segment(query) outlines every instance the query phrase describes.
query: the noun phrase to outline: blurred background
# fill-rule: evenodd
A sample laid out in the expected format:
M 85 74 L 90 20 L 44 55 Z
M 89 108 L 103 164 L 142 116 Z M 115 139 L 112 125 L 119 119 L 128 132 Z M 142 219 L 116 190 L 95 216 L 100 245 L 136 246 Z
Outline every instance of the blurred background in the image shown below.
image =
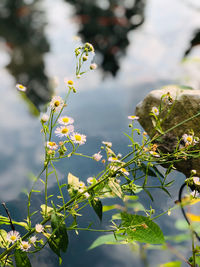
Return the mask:
M 20 220 L 25 214 L 23 210 L 25 196 L 22 192 L 30 188 L 32 182 L 28 178 L 31 173 L 37 174 L 42 167 L 43 144 L 38 116 L 54 92 L 62 96 L 65 92 L 64 78 L 73 79 L 75 75 L 75 60 L 74 49 L 82 42 L 89 42 L 93 44 L 96 52 L 94 60 L 99 66 L 97 70 L 89 72 L 74 83 L 78 93 L 70 97 L 67 110 L 69 116 L 75 118 L 75 129 L 87 135 L 87 144 L 81 148 L 81 152 L 91 155 L 99 151 L 102 141 L 111 141 L 115 151 L 124 154 L 128 151 L 128 141 L 123 132 L 129 133 L 127 116 L 134 114 L 135 107 L 145 96 L 149 92 L 162 86 L 172 84 L 182 84 L 191 86 L 195 89 L 200 89 L 200 2 L 195 0 L 64 0 L 53 1 L 49 0 L 1 0 L 0 5 L 0 127 L 1 131 L 0 142 L 0 200 L 6 202 L 14 218 Z M 70 243 L 68 251 L 64 257 L 62 266 L 127 267 L 136 266 L 143 266 L 138 256 L 126 246 L 104 246 L 92 251 L 86 250 L 98 235 L 81 232 L 79 236 L 70 235 Z M 87 161 L 75 157 L 68 162 L 62 161 L 58 164 L 61 180 L 67 180 L 67 173 L 71 172 L 82 180 L 86 180 L 90 176 L 97 174 L 102 167 L 100 163 Z M 172 199 L 163 196 L 163 192 L 155 192 L 160 202 L 151 204 L 161 211 L 169 207 L 177 197 L 177 187 L 181 185 L 184 177 L 181 173 L 174 173 L 170 176 L 177 180 L 171 189 Z M 57 260 L 47 249 L 38 256 L 32 258 L 33 266 L 58 266 Z M 170 254 L 154 251 L 149 254 L 149 267 L 170 260 Z M 182 215 L 177 212 L 167 220 L 163 219 L 159 222 L 164 232 L 173 232 L 175 219 Z M 85 224 L 96 219 L 94 226 L 101 227 L 92 210 L 88 209 Z M 16 89 L 16 83 L 20 83 L 28 87 L 27 94 L 22 96 Z M 37 195 L 33 204 L 37 209 L 44 200 Z M 56 194 L 55 180 L 51 179 L 50 183 L 51 191 Z M 141 196 L 145 205 L 147 196 Z M 0 207 L 0 213 L 4 215 L 4 210 Z M 56 79 L 58 86 L 54 87 Z M 105 217 L 105 221 L 110 217 Z

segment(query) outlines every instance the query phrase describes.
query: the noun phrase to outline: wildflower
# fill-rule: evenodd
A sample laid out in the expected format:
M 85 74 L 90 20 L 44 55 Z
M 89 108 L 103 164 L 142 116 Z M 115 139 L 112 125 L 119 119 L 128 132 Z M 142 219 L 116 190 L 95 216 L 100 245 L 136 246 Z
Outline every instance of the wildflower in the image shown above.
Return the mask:
M 56 128 L 55 133 L 57 136 L 61 137 L 61 138 L 65 136 L 66 137 L 72 132 L 74 131 L 74 126 L 72 125 L 67 125 L 69 126 L 64 126 L 58 127 Z
M 85 195 L 84 196 L 87 198 L 91 197 L 89 196 L 91 195 L 87 192 L 83 194 Z
M 129 118 L 127 119 L 134 120 L 138 120 L 140 118 L 138 116 L 132 115 L 127 117 Z
M 96 180 L 92 177 L 90 177 L 87 179 L 87 183 L 92 184 L 94 184 L 92 183 Z
M 113 162 L 120 162 L 120 160 L 118 158 L 114 157 L 110 157 L 109 156 L 108 161 Z
M 93 70 L 95 70 L 97 68 L 97 64 L 93 63 L 90 65 L 90 69 Z
M 109 147 L 112 147 L 112 143 L 110 142 L 102 141 L 102 145 L 103 144 Z
M 59 147 L 58 146 L 55 142 L 49 142 L 51 141 L 47 142 L 47 147 L 50 149 L 55 150 Z
M 24 251 L 28 251 L 28 249 L 32 246 L 26 241 L 22 241 L 20 245 L 21 250 Z
M 124 174 L 128 176 L 129 174 L 129 173 L 125 168 L 121 168 L 120 171 Z
M 200 184 L 200 178 L 198 177 L 193 177 L 193 180 L 194 184 L 199 186 Z
M 96 153 L 92 156 L 94 160 L 98 162 L 99 161 L 101 160 L 102 156 L 99 151 L 98 153 Z
M 49 118 L 48 114 L 43 114 L 41 117 L 41 122 L 44 123 L 48 121 L 49 119 Z
M 154 151 L 149 151 L 150 154 L 155 157 L 159 158 L 160 157 L 159 153 L 158 153 Z
M 81 181 L 79 183 L 79 187 L 81 188 L 85 187 L 85 183 Z
M 37 242 L 37 237 L 35 235 L 33 236 L 29 239 L 29 243 L 31 244 L 35 244 L 36 240 Z
M 199 197 L 200 194 L 195 190 L 193 191 L 189 194 L 193 197 Z
M 86 44 L 85 42 L 85 48 L 87 48 L 90 52 L 94 52 L 94 48 L 93 45 L 87 42 Z
M 41 224 L 36 224 L 35 227 L 36 232 L 39 233 L 43 232 L 44 228 Z
M 184 141 L 186 146 L 190 145 L 194 145 L 198 143 L 200 141 L 192 135 L 190 135 L 184 134 L 182 137 L 183 141 Z
M 7 240 L 12 243 L 13 243 L 20 239 L 20 235 L 19 232 L 15 231 L 11 231 L 7 233 Z
M 21 84 L 16 84 L 16 88 L 20 91 L 24 92 L 28 89 L 26 87 Z
M 110 170 L 115 172 L 115 170 L 116 172 L 118 168 L 115 166 L 110 166 Z
M 85 144 L 86 140 L 86 135 L 80 134 L 76 132 L 74 133 L 72 133 L 72 135 L 70 137 L 73 142 L 81 145 L 84 144 Z
M 60 124 L 64 125 L 73 124 L 74 120 L 73 118 L 67 116 L 63 116 L 59 118 L 58 121 Z
M 62 98 L 59 96 L 54 96 L 51 101 L 50 104 L 51 109 L 56 112 L 59 112 L 62 108 L 64 106 L 64 102 Z
M 68 80 L 67 83 L 69 85 L 73 85 L 75 83 L 71 80 Z
M 152 112 L 153 114 L 158 116 L 159 115 L 159 111 L 157 107 L 154 106 L 152 109 Z

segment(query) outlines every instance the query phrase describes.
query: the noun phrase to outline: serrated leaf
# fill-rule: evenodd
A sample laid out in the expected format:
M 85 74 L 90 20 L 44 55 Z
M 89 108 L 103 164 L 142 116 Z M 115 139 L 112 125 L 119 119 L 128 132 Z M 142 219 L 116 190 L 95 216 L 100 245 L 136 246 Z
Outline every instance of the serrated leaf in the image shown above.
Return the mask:
M 169 262 L 159 265 L 159 267 L 181 267 L 181 262 L 179 261 L 172 261 L 174 262 Z
M 117 182 L 116 183 L 112 177 L 110 180 L 109 178 L 108 185 L 109 187 L 114 194 L 120 198 L 124 199 L 123 198 L 123 193 L 121 189 L 121 187 Z
M 104 235 L 97 238 L 91 245 L 88 249 L 89 250 L 93 249 L 101 245 L 107 244 L 114 245 L 125 244 L 123 243 L 127 241 L 126 240 L 124 236 L 120 236 L 116 235 L 116 237 L 112 234 L 106 234 L 108 235 Z
M 22 251 L 23 250 L 16 249 L 14 254 L 15 258 L 16 267 L 31 267 L 31 264 L 26 252 Z
M 100 200 L 98 200 L 92 199 L 91 204 L 94 210 L 98 217 L 99 217 L 100 221 L 102 220 L 102 204 Z
M 134 215 L 124 212 L 122 213 L 121 214 L 121 218 L 122 220 L 121 227 L 124 227 L 126 229 L 125 232 L 127 236 L 130 240 L 153 244 L 161 244 L 165 242 L 163 234 L 159 226 L 147 217 L 146 217 L 139 215 Z

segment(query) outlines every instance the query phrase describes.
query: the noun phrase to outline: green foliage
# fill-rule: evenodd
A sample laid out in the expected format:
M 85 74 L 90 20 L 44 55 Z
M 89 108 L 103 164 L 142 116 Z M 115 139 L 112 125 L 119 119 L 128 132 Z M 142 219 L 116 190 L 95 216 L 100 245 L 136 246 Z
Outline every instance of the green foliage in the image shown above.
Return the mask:
M 127 236 L 128 240 L 132 241 L 137 241 L 145 243 L 156 244 L 161 244 L 165 242 L 163 234 L 161 230 L 157 224 L 147 217 L 146 217 L 139 215 L 134 215 L 124 212 L 120 214 L 122 219 L 121 227 L 123 227 L 124 228 L 123 233 Z
M 68 251 L 67 250 L 68 244 L 68 236 L 65 223 L 63 220 L 63 218 L 59 216 L 55 213 L 51 214 L 51 220 L 52 234 L 49 240 L 48 241 L 49 245 L 53 252 L 57 254 L 60 258 L 61 256 L 61 251 L 64 252 Z
M 98 217 L 99 217 L 100 221 L 102 220 L 102 202 L 100 200 L 96 199 L 92 199 L 91 202 L 91 204 L 94 210 Z
M 16 267 L 31 267 L 31 264 L 27 255 L 27 253 L 22 251 L 23 250 L 17 249 L 16 249 L 14 254 L 15 258 Z
M 159 267 L 181 267 L 181 262 L 179 261 L 174 261 L 172 262 L 168 262 L 160 265 Z
M 93 242 L 89 248 L 89 250 L 90 250 L 102 245 L 112 245 L 127 244 L 126 239 L 126 237 L 120 235 L 106 234 L 107 235 L 103 235 L 99 237 Z

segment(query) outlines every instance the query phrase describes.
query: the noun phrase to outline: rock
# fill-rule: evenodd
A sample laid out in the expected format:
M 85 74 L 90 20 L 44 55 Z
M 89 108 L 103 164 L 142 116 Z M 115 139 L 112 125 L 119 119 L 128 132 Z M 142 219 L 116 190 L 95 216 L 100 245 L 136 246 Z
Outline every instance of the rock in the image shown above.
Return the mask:
M 200 90 L 192 90 L 184 87 L 174 86 L 168 86 L 158 90 L 154 90 L 149 93 L 142 102 L 139 103 L 136 107 L 136 116 L 139 116 L 139 122 L 143 128 L 148 134 L 151 138 L 159 132 L 154 130 L 155 120 L 151 114 L 153 106 L 158 108 L 162 101 L 162 111 L 158 116 L 163 120 L 161 124 L 162 129 L 164 132 L 196 114 L 200 111 Z M 189 134 L 192 129 L 194 132 L 194 136 L 200 137 L 200 114 L 199 112 L 199 116 L 187 121 L 173 129 L 169 132 L 165 134 L 156 142 L 159 146 L 158 148 L 164 153 L 172 153 L 177 145 L 178 140 L 185 134 Z M 198 175 L 200 176 L 200 156 L 199 158 L 193 159 L 182 160 L 174 164 L 178 171 L 182 172 L 188 177 L 192 169 L 196 170 Z M 198 142 L 193 149 L 200 149 L 200 145 Z M 172 98 L 172 102 L 168 100 L 169 93 Z M 179 145 L 185 146 L 183 139 Z M 166 96 L 161 100 L 161 99 L 164 94 Z M 171 109 L 170 113 L 166 112 Z

